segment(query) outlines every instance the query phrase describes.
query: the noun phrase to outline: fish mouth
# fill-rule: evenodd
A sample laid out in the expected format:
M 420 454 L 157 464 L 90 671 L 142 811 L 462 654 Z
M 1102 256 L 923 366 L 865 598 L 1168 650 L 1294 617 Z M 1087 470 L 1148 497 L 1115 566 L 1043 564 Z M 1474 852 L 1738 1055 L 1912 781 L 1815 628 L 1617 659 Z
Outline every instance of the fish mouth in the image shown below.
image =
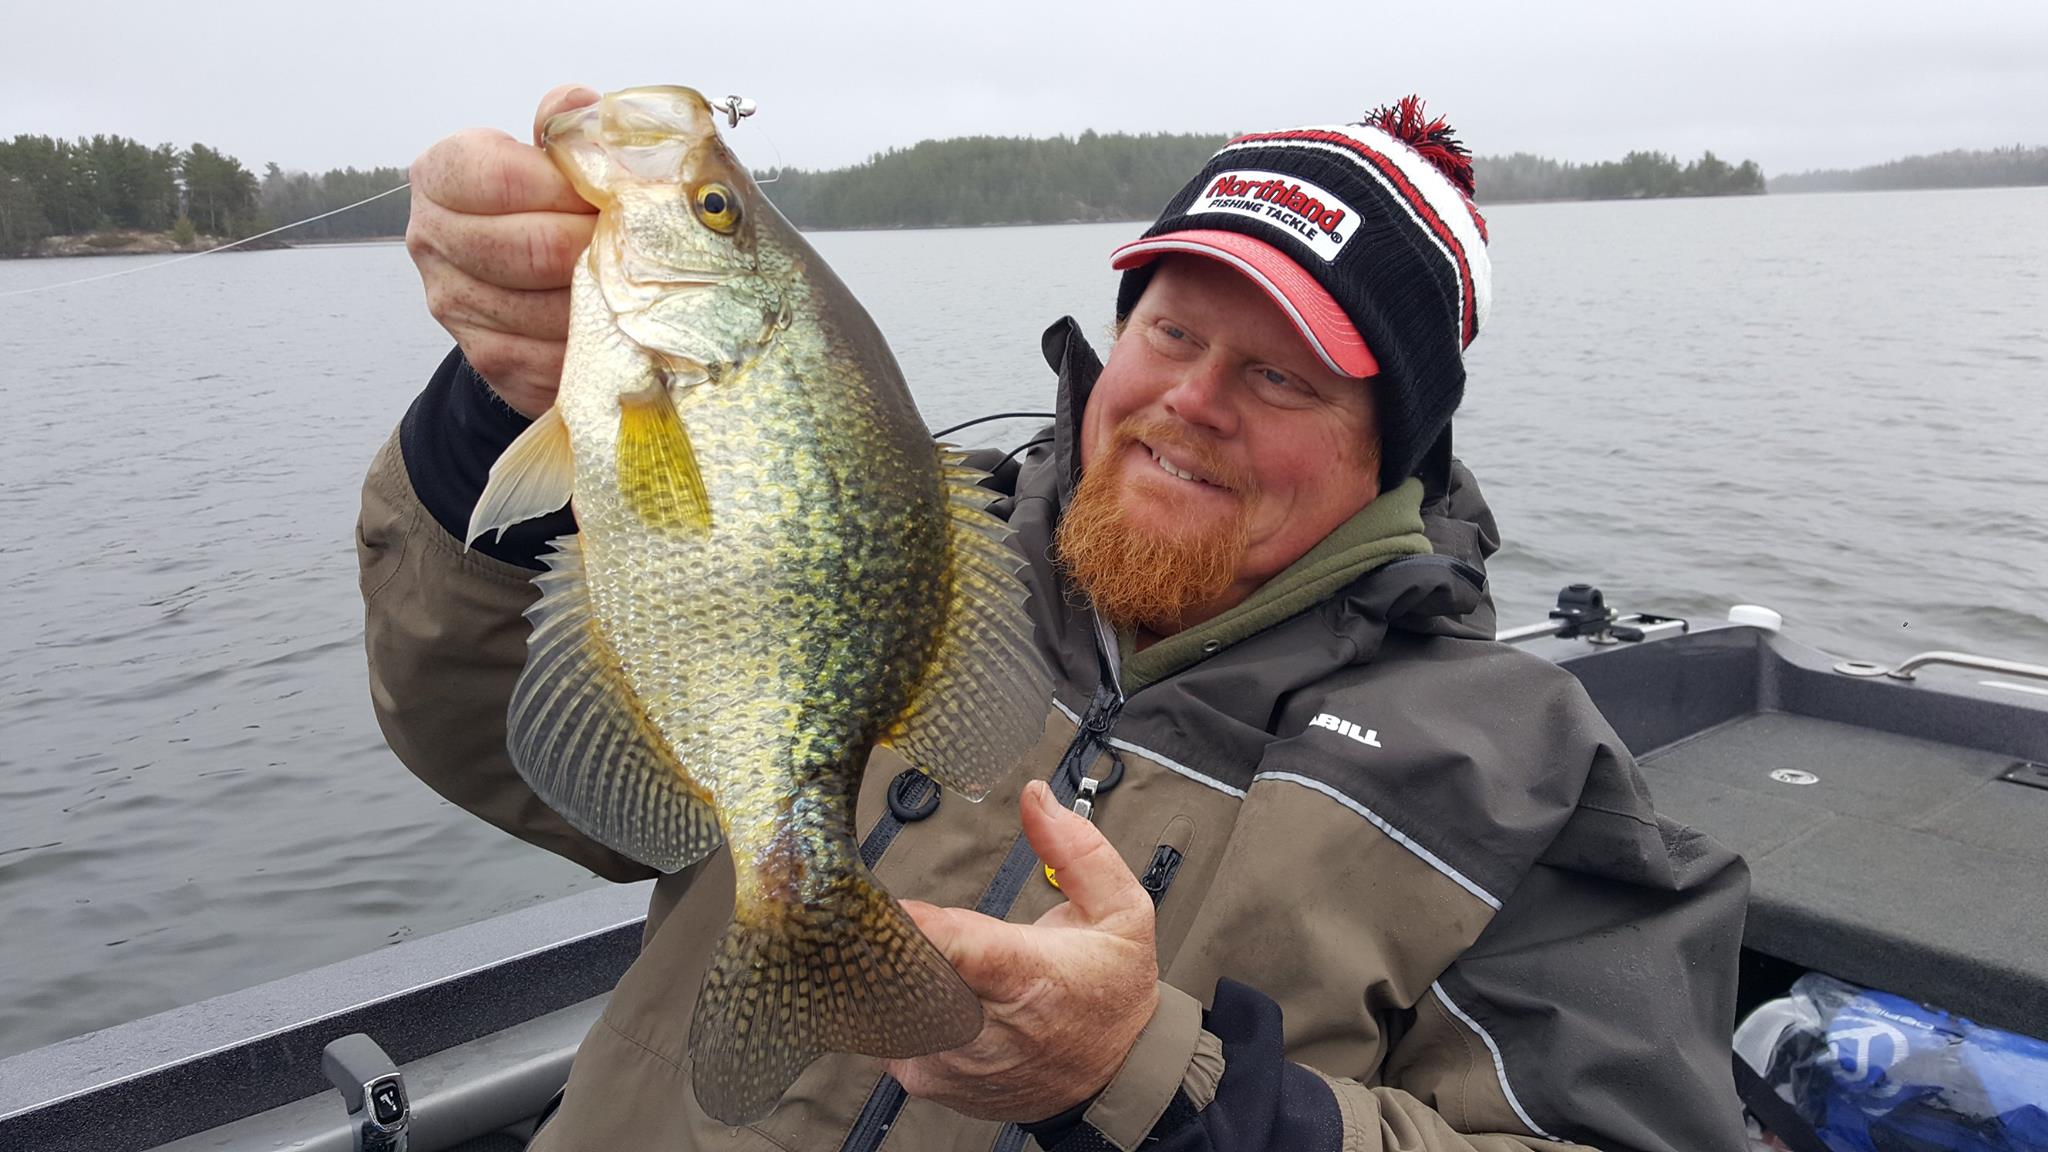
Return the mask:
M 659 304 L 663 298 L 680 292 L 715 289 L 735 279 L 740 273 L 669 265 L 636 254 L 622 245 L 614 245 L 608 258 L 599 257 L 597 248 L 593 248 L 590 267 L 605 305 L 616 316 L 621 317 L 645 312 Z
M 720 286 L 734 279 L 737 272 L 670 266 L 628 254 L 620 261 L 620 273 L 627 282 L 636 286 L 649 286 L 667 289 L 701 287 L 707 288 Z
M 600 192 L 623 176 L 650 182 L 673 181 L 692 152 L 718 139 L 715 115 L 707 100 L 693 89 L 676 86 L 648 86 L 607 93 L 596 103 L 557 114 L 542 128 L 541 145 L 575 174 Z

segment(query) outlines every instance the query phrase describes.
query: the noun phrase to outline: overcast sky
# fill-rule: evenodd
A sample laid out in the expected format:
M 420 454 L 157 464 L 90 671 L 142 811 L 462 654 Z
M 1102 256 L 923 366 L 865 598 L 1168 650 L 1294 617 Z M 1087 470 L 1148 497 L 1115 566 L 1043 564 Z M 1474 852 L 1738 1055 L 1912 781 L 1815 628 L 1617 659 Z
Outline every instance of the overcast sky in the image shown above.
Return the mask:
M 762 112 L 732 137 L 750 165 L 839 166 L 890 146 L 961 134 L 1046 135 L 1094 130 L 1230 131 L 1344 120 L 1409 91 L 1421 92 L 1478 153 L 1526 151 L 1585 162 L 1639 148 L 1759 160 L 1768 173 L 1857 165 L 1956 147 L 2048 144 L 2048 0 L 1529 0 L 1390 4 L 1316 0 L 1047 3 L 776 3 L 769 0 L 611 0 L 581 5 L 499 2 L 115 4 L 70 1 L 7 6 L 5 66 L 0 66 L 0 135 L 118 133 L 153 143 L 211 143 L 259 170 L 267 160 L 302 169 L 405 163 L 436 138 L 466 125 L 494 125 L 525 136 L 538 95 L 566 79 L 604 88 L 673 82 L 757 99 Z

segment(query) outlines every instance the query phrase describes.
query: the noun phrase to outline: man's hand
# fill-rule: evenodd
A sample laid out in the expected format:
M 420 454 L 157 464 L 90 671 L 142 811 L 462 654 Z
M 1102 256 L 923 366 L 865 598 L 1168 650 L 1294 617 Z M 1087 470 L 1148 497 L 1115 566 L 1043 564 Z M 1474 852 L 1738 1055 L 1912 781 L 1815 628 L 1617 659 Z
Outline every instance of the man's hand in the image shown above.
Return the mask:
M 596 210 L 581 198 L 544 152 L 493 129 L 470 129 L 437 142 L 411 165 L 411 211 L 406 244 L 421 275 L 430 312 L 454 337 L 471 364 L 509 406 L 531 418 L 551 407 L 562 370 L 569 315 L 569 285 L 574 261 L 589 244 Z M 600 96 L 588 88 L 566 85 L 550 91 L 536 110 L 534 145 L 548 119 L 558 113 L 594 103 Z
M 1056 1115 L 1099 1093 L 1117 1072 L 1158 1004 L 1153 907 L 1148 895 L 1095 825 L 1060 806 L 1045 783 L 1033 781 L 1022 795 L 1022 828 L 1041 860 L 1054 868 L 1066 900 L 1031 925 L 1012 924 L 971 911 L 906 901 L 904 906 L 982 1000 L 987 1022 L 976 1040 L 953 1050 L 885 1065 L 911 1095 L 936 1101 L 966 1115 L 1028 1123 Z

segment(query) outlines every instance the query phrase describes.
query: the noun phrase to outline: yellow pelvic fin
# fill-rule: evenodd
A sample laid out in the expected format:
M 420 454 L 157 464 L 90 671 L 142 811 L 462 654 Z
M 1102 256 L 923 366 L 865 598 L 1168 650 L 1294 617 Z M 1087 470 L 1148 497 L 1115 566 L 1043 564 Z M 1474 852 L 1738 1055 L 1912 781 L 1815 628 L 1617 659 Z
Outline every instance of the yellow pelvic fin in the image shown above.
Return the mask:
M 1035 644 L 1025 585 L 1016 575 L 1023 561 L 1006 543 L 1008 527 L 985 510 L 995 494 L 978 485 L 984 474 L 965 465 L 959 452 L 940 446 L 950 517 L 946 621 L 935 651 L 906 710 L 882 740 L 946 787 L 978 802 L 1042 734 L 1051 700 L 1050 675 Z
M 465 544 L 494 529 L 501 533 L 514 524 L 553 512 L 568 502 L 572 495 L 574 472 L 568 430 L 558 407 L 550 407 L 514 440 L 491 466 L 488 481 L 472 513 Z
M 525 613 L 533 625 L 526 664 L 514 688 L 508 713 L 508 746 L 514 766 L 537 794 L 578 830 L 614 850 L 664 872 L 677 872 L 715 850 L 723 840 L 707 791 L 697 784 L 647 717 L 591 613 L 579 538 L 567 535 L 554 541 L 556 551 L 546 557 L 550 570 L 535 578 L 543 596 Z
M 806 903 L 767 901 L 741 907 L 720 942 L 697 998 L 689 1040 L 697 1102 L 714 1119 L 734 1126 L 766 1117 L 804 1068 L 827 1051 L 853 1052 L 883 1058 L 907 1058 L 959 1046 L 977 1036 L 983 1024 L 979 1000 L 909 918 L 855 859 L 851 870 L 833 880 L 822 899 Z
M 655 527 L 700 532 L 710 528 L 710 511 L 708 498 L 690 440 L 666 386 L 659 383 L 650 389 L 621 397 L 621 420 L 618 447 L 618 475 L 621 492 L 630 507 L 646 522 Z

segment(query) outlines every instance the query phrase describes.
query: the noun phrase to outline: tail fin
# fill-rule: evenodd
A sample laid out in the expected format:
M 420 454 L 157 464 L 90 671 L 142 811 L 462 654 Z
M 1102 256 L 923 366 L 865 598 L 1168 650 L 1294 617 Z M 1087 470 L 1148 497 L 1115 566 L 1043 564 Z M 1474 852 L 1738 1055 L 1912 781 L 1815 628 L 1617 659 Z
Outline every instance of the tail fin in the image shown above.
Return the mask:
M 958 1046 L 975 1038 L 983 1024 L 980 1003 L 949 963 L 857 862 L 819 901 L 800 904 L 773 901 L 737 914 L 723 937 L 697 998 L 690 1039 L 695 1097 L 710 1117 L 735 1126 L 764 1118 L 805 1067 L 826 1052 L 841 1051 L 886 1058 L 908 1058 Z

